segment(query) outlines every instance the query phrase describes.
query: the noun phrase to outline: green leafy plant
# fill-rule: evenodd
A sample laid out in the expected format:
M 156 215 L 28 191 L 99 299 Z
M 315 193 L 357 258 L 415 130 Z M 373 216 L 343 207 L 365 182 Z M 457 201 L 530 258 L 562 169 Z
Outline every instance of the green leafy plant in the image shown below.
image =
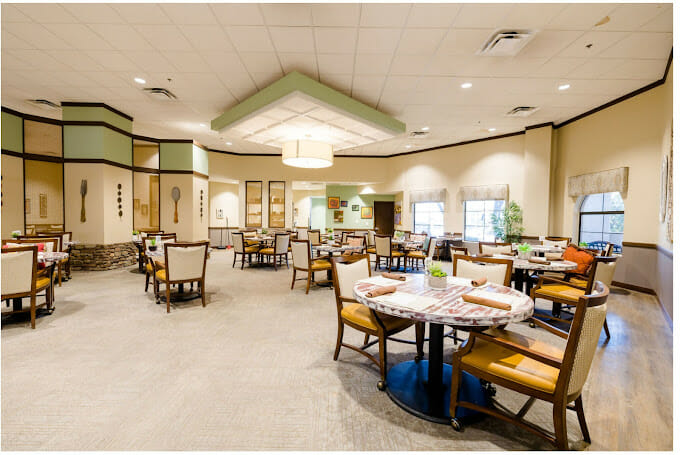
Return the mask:
M 520 252 L 525 253 L 532 251 L 532 248 L 530 244 L 526 243 L 525 243 L 517 246 L 517 250 Z
M 327 228 L 326 230 L 327 234 L 332 234 L 334 231 L 334 229 L 332 228 Z
M 21 235 L 21 231 L 17 230 L 16 231 L 12 231 L 11 236 L 12 234 L 12 238 L 17 238 Z
M 447 273 L 442 270 L 442 263 L 438 261 L 434 261 L 428 265 L 428 271 L 430 275 L 430 276 L 437 277 L 446 277 Z
M 133 230 L 132 233 L 134 235 L 138 235 L 139 233 L 139 231 L 135 230 Z
M 262 234 L 264 235 L 268 234 L 269 231 L 267 230 L 269 229 L 263 228 L 261 231 Z
M 521 239 L 524 229 L 522 226 L 523 220 L 522 210 L 517 202 L 511 201 L 500 216 L 493 214 L 491 217 L 491 221 L 495 236 L 508 243 L 518 243 Z
M 579 242 L 579 247 L 586 248 L 588 247 L 588 243 L 586 242 Z
M 394 232 L 394 237 L 400 239 L 404 237 L 404 232 L 398 230 Z
M 151 238 L 150 241 L 150 245 L 152 246 L 156 246 L 156 240 L 155 238 Z

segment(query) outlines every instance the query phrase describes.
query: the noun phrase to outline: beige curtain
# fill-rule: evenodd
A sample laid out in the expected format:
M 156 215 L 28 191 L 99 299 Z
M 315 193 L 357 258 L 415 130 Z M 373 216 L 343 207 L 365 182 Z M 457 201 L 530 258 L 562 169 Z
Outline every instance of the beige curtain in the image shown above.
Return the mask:
M 411 191 L 409 194 L 409 199 L 411 203 L 420 202 L 445 202 L 446 198 L 446 188 L 438 188 L 436 189 L 431 189 Z
M 628 187 L 628 167 L 620 167 L 622 168 L 613 169 L 592 173 L 569 177 L 568 182 L 568 195 L 571 197 L 577 197 L 592 194 L 612 192 L 620 192 L 624 197 Z
M 495 184 L 497 185 L 465 186 L 460 188 L 461 197 L 461 201 L 476 200 L 508 200 L 509 188 L 508 184 Z

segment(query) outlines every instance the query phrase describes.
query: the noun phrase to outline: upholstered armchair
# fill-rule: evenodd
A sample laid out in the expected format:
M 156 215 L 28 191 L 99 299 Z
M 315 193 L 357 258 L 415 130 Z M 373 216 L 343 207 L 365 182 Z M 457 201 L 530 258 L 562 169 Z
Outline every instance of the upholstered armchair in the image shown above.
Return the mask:
M 274 247 L 265 248 L 259 249 L 259 254 L 265 256 L 269 258 L 273 258 L 273 265 L 275 270 L 277 270 L 277 262 L 285 259 L 286 265 L 288 269 L 288 255 L 290 239 L 290 235 L 286 233 L 282 234 L 276 233 L 275 238 Z
M 375 235 L 376 247 L 376 261 L 375 270 L 377 270 L 383 257 L 388 261 L 388 267 L 390 271 L 392 270 L 394 257 L 398 259 L 398 263 L 397 268 L 399 268 L 399 262 L 404 255 L 404 253 L 394 249 L 392 247 L 391 237 L 387 235 Z
M 167 234 L 158 234 L 151 236 L 142 237 L 142 250 L 144 254 L 144 259 L 146 263 L 145 268 L 145 292 L 147 292 L 150 278 L 153 277 L 156 271 L 164 268 L 164 261 L 156 261 L 146 255 L 149 246 L 152 239 L 160 238 L 160 243 L 156 243 L 156 248 L 163 249 L 163 244 L 167 242 L 176 242 L 176 233 L 169 233 Z
M 311 283 L 314 279 L 314 273 L 320 271 L 327 271 L 331 269 L 331 263 L 325 259 L 320 259 L 312 260 L 310 240 L 296 240 L 291 242 L 291 249 L 293 265 L 293 275 L 291 285 L 291 291 L 295 285 L 297 271 L 306 272 L 307 274 L 306 280 L 307 282 L 305 294 L 308 294 Z
M 542 245 L 547 246 L 566 248 L 571 242 L 571 238 L 567 237 L 547 236 L 542 241 Z
M 452 256 L 453 270 L 453 276 L 467 278 L 473 280 L 484 278 L 489 282 L 504 286 L 510 286 L 512 277 L 513 260 L 509 259 L 491 258 L 482 258 L 456 254 Z
M 199 241 L 201 242 L 181 243 L 173 243 L 167 242 L 163 244 L 165 252 L 165 264 L 163 269 L 156 271 L 155 276 L 159 283 L 163 283 L 165 286 L 166 308 L 168 313 L 170 312 L 170 293 L 171 285 L 178 284 L 198 282 L 198 286 L 203 307 L 206 307 L 205 294 L 205 272 L 208 250 L 209 241 Z M 157 303 L 160 298 L 160 292 L 156 292 Z
M 498 254 L 513 255 L 512 245 L 511 243 L 489 242 L 483 242 L 479 241 L 479 254 Z

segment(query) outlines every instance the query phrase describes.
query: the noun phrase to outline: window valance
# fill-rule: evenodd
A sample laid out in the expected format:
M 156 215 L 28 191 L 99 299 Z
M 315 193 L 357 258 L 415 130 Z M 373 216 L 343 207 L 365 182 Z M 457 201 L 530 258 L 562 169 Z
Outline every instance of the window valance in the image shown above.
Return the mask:
M 570 177 L 568 178 L 568 195 L 571 197 L 577 197 L 590 194 L 613 192 L 619 192 L 623 195 L 627 193 L 629 167 L 622 167 L 613 169 Z
M 439 188 L 437 189 L 431 189 L 411 191 L 409 194 L 409 199 L 411 203 L 422 202 L 445 202 L 446 198 L 446 188 Z
M 496 184 L 494 185 L 470 186 L 465 186 L 460 188 L 461 197 L 461 201 L 478 200 L 507 200 L 509 192 L 509 184 Z

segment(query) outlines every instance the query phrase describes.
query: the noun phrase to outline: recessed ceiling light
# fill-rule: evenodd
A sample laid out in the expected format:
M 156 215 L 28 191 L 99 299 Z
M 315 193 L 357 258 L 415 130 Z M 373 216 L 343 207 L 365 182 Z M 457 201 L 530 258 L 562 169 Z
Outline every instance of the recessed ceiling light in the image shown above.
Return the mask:
M 423 127 L 420 129 L 423 131 L 428 131 L 430 128 L 427 126 Z
M 232 145 L 232 142 L 226 142 L 226 145 Z
M 139 84 L 144 84 L 146 83 L 145 79 L 138 77 L 136 77 L 135 76 L 134 81 Z
M 410 148 L 413 146 L 409 144 L 408 144 L 404 146 L 406 147 L 404 148 Z
M 472 83 L 468 82 L 464 82 L 466 83 L 461 84 L 461 88 L 467 89 L 468 88 L 472 87 Z
M 563 84 L 558 86 L 558 90 L 562 91 L 570 88 L 570 84 Z
M 492 132 L 496 131 L 496 128 L 488 128 L 489 133 L 490 132 Z
M 206 127 L 206 124 L 202 123 L 198 124 L 202 127 Z

